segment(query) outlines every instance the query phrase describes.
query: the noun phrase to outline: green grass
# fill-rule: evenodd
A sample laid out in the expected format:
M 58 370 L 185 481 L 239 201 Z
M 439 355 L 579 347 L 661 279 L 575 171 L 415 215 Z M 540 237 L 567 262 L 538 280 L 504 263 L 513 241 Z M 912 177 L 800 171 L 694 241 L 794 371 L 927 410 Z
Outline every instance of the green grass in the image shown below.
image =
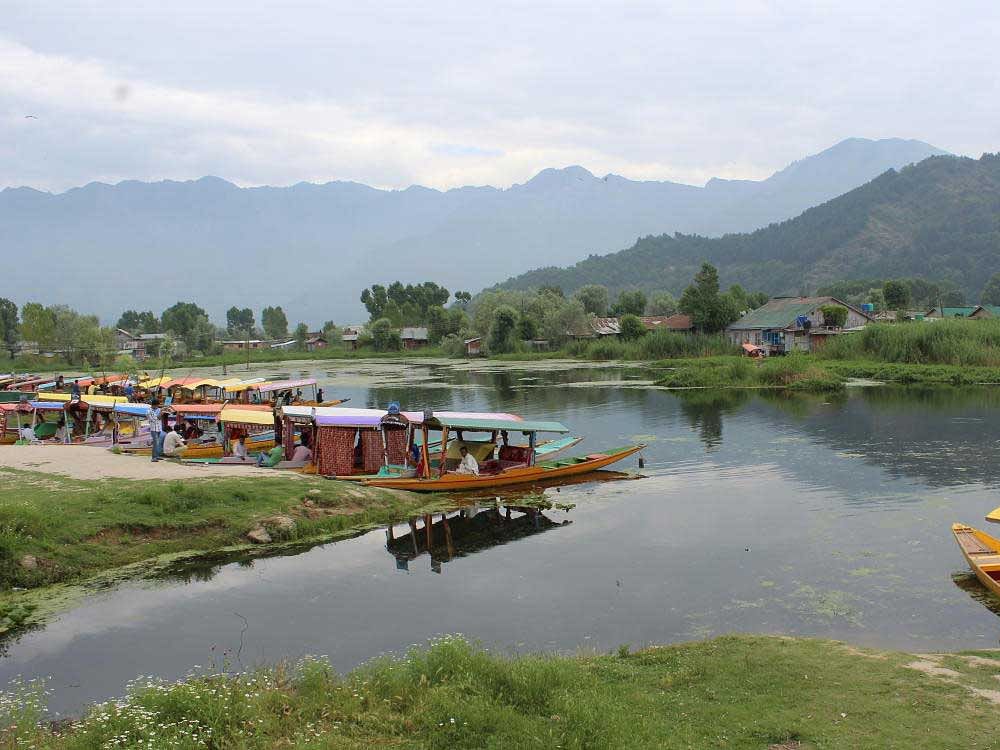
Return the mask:
M 296 521 L 294 531 L 271 533 L 277 542 L 326 536 L 360 526 L 395 521 L 427 500 L 415 496 L 315 478 L 298 477 L 202 479 L 182 481 L 137 481 L 118 479 L 85 481 L 32 472 L 0 470 L 0 592 L 14 587 L 31 588 L 81 579 L 92 574 L 171 553 L 214 550 L 246 542 L 245 535 L 259 519 L 278 514 L 291 515 Z M 19 563 L 26 554 L 38 558 L 38 567 L 29 570 Z M 303 502 L 307 498 L 321 510 L 308 514 Z
M 178 684 L 150 683 L 135 686 L 125 704 L 96 706 L 72 726 L 39 726 L 41 695 L 30 687 L 0 702 L 0 724 L 6 728 L 0 746 L 79 750 L 113 747 L 246 748 L 417 748 L 449 750 L 519 748 L 722 748 L 764 750 L 776 744 L 796 741 L 803 750 L 871 748 L 902 749 L 998 748 L 996 706 L 969 689 L 1000 671 L 997 653 L 986 656 L 997 666 L 974 666 L 957 657 L 952 661 L 962 677 L 950 681 L 905 667 L 917 659 L 910 654 L 863 652 L 834 642 L 766 637 L 728 636 L 709 641 L 632 652 L 624 645 L 611 655 L 566 657 L 532 655 L 509 658 L 489 654 L 457 637 L 445 637 L 400 659 L 381 659 L 340 678 L 322 658 L 240 675 L 212 674 L 192 677 Z
M 894 324 L 873 324 L 856 333 L 834 337 L 817 356 L 827 359 L 852 360 L 867 360 L 905 364 L 930 364 L 987 367 L 1000 367 L 1000 320 L 945 319 L 933 322 L 918 322 Z
M 661 362 L 657 365 L 671 368 L 669 372 L 656 383 L 662 386 L 676 388 L 782 388 L 811 391 L 833 391 L 843 388 L 844 377 L 830 371 L 813 357 L 805 354 L 793 354 L 788 356 L 754 360 L 739 356 L 706 358 L 701 360 L 677 360 Z

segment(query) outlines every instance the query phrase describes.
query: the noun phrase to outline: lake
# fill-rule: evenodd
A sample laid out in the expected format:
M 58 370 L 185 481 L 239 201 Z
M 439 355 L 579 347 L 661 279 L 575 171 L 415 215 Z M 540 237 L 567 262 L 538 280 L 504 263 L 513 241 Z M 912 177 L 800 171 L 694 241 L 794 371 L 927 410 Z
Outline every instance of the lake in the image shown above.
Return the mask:
M 122 695 L 129 681 L 146 674 L 173 680 L 194 672 L 324 654 L 342 671 L 385 652 L 399 653 L 438 634 L 459 633 L 506 652 L 597 650 L 704 638 L 728 632 L 776 633 L 837 638 L 861 645 L 919 651 L 997 647 L 1000 608 L 970 575 L 949 530 L 953 520 L 986 527 L 983 516 L 999 504 L 997 461 L 1000 389 L 853 388 L 837 396 L 798 396 L 741 391 L 667 391 L 651 387 L 653 370 L 574 363 L 508 364 L 383 361 L 253 366 L 259 376 L 318 376 L 328 397 L 351 397 L 350 406 L 382 406 L 395 399 L 406 409 L 502 410 L 563 422 L 586 439 L 574 453 L 645 441 L 643 469 L 631 458 L 615 468 L 642 476 L 621 481 L 588 481 L 545 491 L 559 507 L 523 514 L 517 491 L 480 499 L 476 510 L 448 516 L 453 549 L 446 549 L 438 515 L 433 555 L 411 538 L 405 521 L 394 528 L 390 547 L 384 530 L 282 556 L 184 568 L 166 579 L 130 582 L 92 596 L 41 628 L 7 640 L 0 663 L 0 684 L 17 677 L 47 677 L 54 712 L 78 712 L 86 703 Z

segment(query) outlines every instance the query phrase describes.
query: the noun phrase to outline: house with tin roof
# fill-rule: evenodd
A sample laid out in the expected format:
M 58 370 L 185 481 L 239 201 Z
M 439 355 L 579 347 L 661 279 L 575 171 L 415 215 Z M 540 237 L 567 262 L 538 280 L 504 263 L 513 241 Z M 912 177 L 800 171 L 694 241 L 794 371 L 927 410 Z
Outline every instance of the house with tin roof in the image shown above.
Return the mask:
M 988 305 L 979 305 L 973 309 L 973 311 L 966 316 L 973 319 L 981 319 L 1000 318 L 1000 306 Z
M 935 307 L 925 313 L 925 318 L 970 317 L 977 308 L 976 306 L 944 306 L 942 307 Z
M 726 337 L 736 346 L 747 344 L 762 348 L 769 354 L 783 354 L 795 351 L 813 351 L 823 346 L 828 337 L 860 329 L 874 320 L 871 316 L 854 306 L 830 296 L 810 297 L 779 297 L 771 300 L 761 307 L 749 312 L 726 328 Z M 827 324 L 822 308 L 829 306 L 838 306 L 847 309 L 847 316 L 843 326 L 837 327 Z

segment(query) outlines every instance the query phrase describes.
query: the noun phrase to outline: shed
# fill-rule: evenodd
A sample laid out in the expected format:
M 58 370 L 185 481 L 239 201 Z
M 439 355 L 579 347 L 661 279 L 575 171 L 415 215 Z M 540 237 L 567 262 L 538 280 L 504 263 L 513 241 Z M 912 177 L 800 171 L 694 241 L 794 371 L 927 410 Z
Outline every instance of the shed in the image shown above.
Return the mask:
M 404 349 L 416 349 L 427 345 L 429 340 L 428 327 L 403 327 L 400 336 Z
M 973 310 L 967 317 L 974 319 L 981 319 L 1000 318 L 1000 306 L 988 305 L 979 305 L 973 309 Z
M 465 350 L 467 356 L 480 356 L 482 352 L 482 337 L 476 337 L 464 340 Z

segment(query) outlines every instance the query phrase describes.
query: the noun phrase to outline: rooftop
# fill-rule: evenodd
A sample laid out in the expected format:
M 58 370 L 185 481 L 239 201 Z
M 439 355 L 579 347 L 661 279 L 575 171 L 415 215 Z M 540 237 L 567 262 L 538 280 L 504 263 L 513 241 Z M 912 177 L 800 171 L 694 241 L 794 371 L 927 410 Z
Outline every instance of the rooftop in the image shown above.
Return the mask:
M 856 308 L 833 297 L 823 296 L 821 297 L 781 297 L 772 299 L 759 308 L 748 313 L 728 327 L 729 330 L 782 329 L 794 325 L 798 316 L 811 314 L 819 307 L 830 304 L 836 304 L 847 308 L 870 319 L 871 317 Z

